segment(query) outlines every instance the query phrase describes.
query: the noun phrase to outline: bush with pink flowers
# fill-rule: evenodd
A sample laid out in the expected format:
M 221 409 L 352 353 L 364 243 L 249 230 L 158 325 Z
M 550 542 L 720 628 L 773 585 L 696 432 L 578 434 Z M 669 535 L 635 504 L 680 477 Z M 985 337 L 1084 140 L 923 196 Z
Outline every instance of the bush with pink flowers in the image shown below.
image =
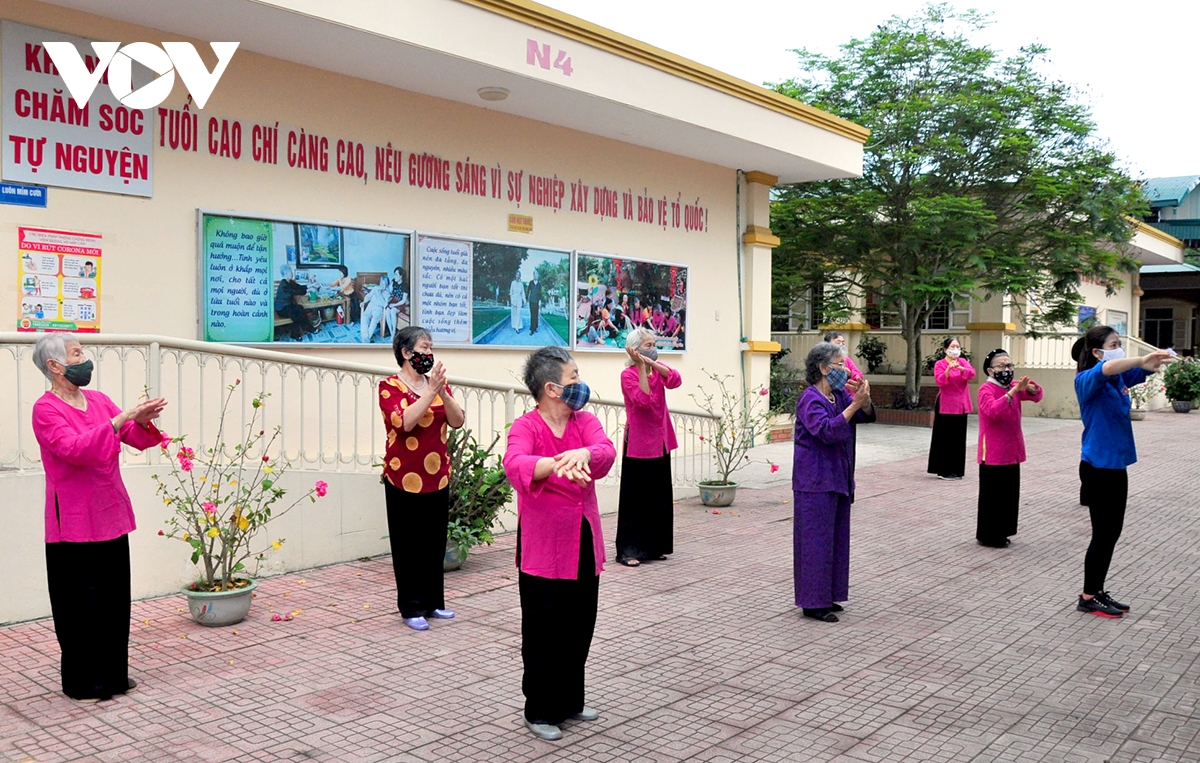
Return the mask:
M 190 587 L 197 591 L 226 591 L 247 585 L 234 575 L 245 571 L 248 560 L 261 561 L 269 549 L 279 549 L 285 540 L 280 537 L 256 550 L 251 544 L 271 519 L 281 516 L 306 499 L 313 502 L 327 494 L 328 484 L 322 480 L 280 510 L 276 507 L 288 492 L 277 484 L 290 465 L 271 454 L 281 432 L 278 427 L 269 432 L 257 428 L 268 393 L 259 393 L 251 400 L 252 416 L 232 448 L 227 445 L 226 417 L 233 394 L 241 384 L 240 379 L 227 387 L 214 444 L 198 452 L 184 444 L 187 436 L 165 437 L 161 447 L 171 464 L 169 476 L 152 475 L 159 495 L 174 512 L 158 535 L 183 541 L 191 548 L 191 561 L 202 571 L 201 579 Z

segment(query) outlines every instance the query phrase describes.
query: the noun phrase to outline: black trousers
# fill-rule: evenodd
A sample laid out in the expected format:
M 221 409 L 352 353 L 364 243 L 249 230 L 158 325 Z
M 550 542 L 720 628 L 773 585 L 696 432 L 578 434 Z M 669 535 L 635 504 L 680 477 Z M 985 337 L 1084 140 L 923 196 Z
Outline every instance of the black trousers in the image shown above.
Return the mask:
M 1105 582 L 1116 544 L 1122 532 L 1128 494 L 1128 473 L 1126 469 L 1101 469 L 1081 460 L 1079 471 L 1081 482 L 1081 502 L 1089 507 L 1092 529 L 1092 538 L 1086 553 L 1083 593 L 1093 596 L 1105 589 Z
M 530 328 L 532 333 L 536 333 L 539 326 L 539 321 L 540 305 L 536 302 L 530 302 L 531 325 Z
M 444 594 L 443 565 L 446 547 L 449 501 L 449 488 L 429 493 L 408 493 L 385 481 L 388 526 L 393 568 L 396 582 L 398 608 L 403 618 L 427 616 L 435 609 L 445 609 Z
M 961 477 L 965 475 L 966 450 L 967 414 L 945 414 L 938 412 L 935 416 L 927 469 L 928 473 L 944 476 L 952 475 Z
M 590 527 L 585 518 L 582 522 L 580 537 L 580 555 L 576 580 L 552 579 L 519 573 L 519 588 L 522 617 L 522 656 L 524 667 L 522 687 L 526 700 L 524 714 L 527 721 L 557 725 L 584 707 L 585 669 L 597 618 L 599 576 L 595 574 L 595 564 Z
M 979 489 L 977 509 L 977 525 L 976 540 L 984 545 L 1002 547 L 1008 538 L 1017 533 L 1020 493 L 1020 464 L 990 466 L 985 463 L 979 466 Z
M 56 636 L 61 650 L 61 680 L 63 693 L 74 699 L 105 699 L 128 690 L 128 650 L 131 610 L 130 563 L 128 535 L 113 540 L 94 542 L 62 542 L 45 544 L 49 596 Z
M 618 562 L 628 559 L 653 559 L 673 553 L 673 492 L 671 484 L 670 456 L 665 452 L 658 458 L 633 458 L 623 454 L 619 498 L 618 521 L 615 545 Z

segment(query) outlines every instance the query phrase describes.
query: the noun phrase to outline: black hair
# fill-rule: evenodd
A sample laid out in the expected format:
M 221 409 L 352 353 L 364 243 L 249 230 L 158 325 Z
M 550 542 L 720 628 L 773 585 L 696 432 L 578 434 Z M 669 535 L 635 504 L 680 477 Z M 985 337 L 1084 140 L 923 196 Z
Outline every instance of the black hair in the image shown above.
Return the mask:
M 983 364 L 983 369 L 985 372 L 992 367 L 994 359 L 1001 355 L 1009 356 L 1008 351 L 1002 348 L 998 348 L 989 352 L 985 358 Z
M 830 330 L 825 333 L 823 338 L 823 342 L 830 343 L 834 340 L 844 335 L 839 331 L 834 330 Z
M 1088 370 L 1100 361 L 1091 352 L 1096 349 L 1102 349 L 1109 336 L 1117 333 L 1112 327 L 1105 325 L 1099 325 L 1090 329 L 1075 342 L 1071 350 L 1071 358 L 1077 362 L 1077 374 Z
M 393 339 L 393 351 L 398 364 L 401 368 L 409 361 L 403 355 L 402 350 L 406 349 L 411 352 L 415 350 L 416 344 L 423 339 L 432 339 L 430 331 L 418 326 L 409 326 L 395 332 Z
M 958 341 L 958 337 L 953 335 L 945 337 L 942 343 L 942 349 L 944 350 L 948 349 L 950 342 Z M 961 347 L 961 340 L 960 345 Z
M 539 402 L 547 382 L 558 384 L 562 378 L 564 366 L 572 361 L 572 357 L 565 348 L 554 346 L 548 346 L 539 349 L 529 355 L 524 364 L 522 378 L 531 395 Z
M 829 342 L 822 342 L 814 346 L 807 355 L 805 363 L 806 380 L 811 386 L 819 383 L 823 377 L 820 367 L 832 365 L 835 358 L 844 354 L 842 348 Z

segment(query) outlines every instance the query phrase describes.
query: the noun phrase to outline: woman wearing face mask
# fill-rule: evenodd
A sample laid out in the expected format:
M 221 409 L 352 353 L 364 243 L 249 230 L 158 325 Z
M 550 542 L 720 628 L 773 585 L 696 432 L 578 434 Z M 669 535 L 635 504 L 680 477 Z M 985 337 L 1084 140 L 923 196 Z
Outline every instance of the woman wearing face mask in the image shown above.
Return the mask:
M 596 416 L 583 410 L 591 394 L 587 385 L 580 381 L 578 368 L 568 352 L 561 347 L 545 347 L 528 356 L 523 372 L 524 381 L 538 406 L 512 423 L 502 464 L 517 495 L 518 515 L 517 558 L 522 625 L 524 722 L 534 735 L 545 740 L 562 739 L 561 722 L 570 719 L 588 721 L 597 719 L 600 713 L 585 706 L 584 671 L 597 616 L 599 577 L 606 559 L 594 481 L 605 477 L 615 461 L 615 449 Z
M 794 519 L 793 526 L 795 605 L 802 608 L 804 616 L 826 622 L 838 622 L 837 612 L 844 610 L 838 603 L 848 600 L 850 506 L 854 501 L 855 429 L 856 424 L 873 422 L 876 418 L 867 380 L 850 380 L 842 351 L 837 345 L 823 342 L 815 346 L 806 357 L 806 375 L 809 385 L 797 402 L 793 473 Z
M 853 361 L 846 348 L 846 338 L 841 332 L 834 330 L 830 330 L 824 336 L 823 341 L 837 345 L 842 350 L 846 365 L 846 368 L 850 375 L 850 379 L 855 380 L 863 379 L 864 375 Z
M 1000 548 L 1010 545 L 1010 536 L 1017 534 L 1020 489 L 1020 464 L 1026 460 L 1025 446 L 1021 424 L 1021 405 L 1023 401 L 1040 402 L 1043 396 L 1043 389 L 1026 376 L 1014 381 L 1015 371 L 1009 355 L 1002 349 L 995 349 L 986 356 L 983 366 L 987 381 L 981 385 L 978 393 L 979 429 L 977 461 L 979 465 L 979 490 L 977 508 L 977 542 L 985 546 Z
M 626 431 L 623 456 L 616 542 L 617 562 L 634 568 L 645 560 L 665 560 L 673 551 L 673 495 L 669 452 L 678 447 L 665 396 L 666 390 L 678 388 L 682 382 L 680 374 L 659 361 L 653 333 L 639 327 L 626 336 L 626 351 L 630 359 L 621 376 L 626 415 Z
M 965 474 L 967 415 L 973 411 L 969 384 L 977 373 L 971 364 L 962 358 L 961 345 L 956 337 L 947 337 L 943 342 L 944 357 L 936 362 L 934 369 L 935 380 L 939 388 L 927 470 L 944 480 L 958 480 Z
M 1139 357 L 1125 358 L 1119 335 L 1109 326 L 1098 326 L 1089 330 L 1072 348 L 1072 357 L 1077 363 L 1075 386 L 1084 428 L 1079 472 L 1082 486 L 1081 502 L 1088 506 L 1092 525 L 1092 537 L 1085 557 L 1084 585 L 1076 607 L 1080 611 L 1112 618 L 1122 616 L 1130 607 L 1114 599 L 1105 590 L 1106 577 L 1115 547 L 1122 530 L 1128 492 L 1128 466 L 1137 460 L 1129 413 L 1131 405 L 1128 389 L 1142 382 L 1170 358 L 1170 353 L 1160 350 Z
M 45 529 L 47 578 L 55 632 L 61 649 L 61 687 L 66 696 L 82 702 L 96 702 L 129 692 L 137 685 L 128 675 L 128 648 L 131 606 L 129 535 L 136 527 L 131 501 L 119 473 L 121 443 L 143 450 L 163 443 L 164 435 L 152 424 L 166 404 L 164 398 L 147 399 L 122 412 L 103 392 L 81 389 L 91 383 L 92 361 L 85 358 L 81 345 L 71 334 L 49 333 L 39 339 L 32 354 L 35 366 L 49 379 L 51 389 L 34 403 L 31 422 L 40 447 L 45 479 Z
M 464 411 L 452 395 L 443 363 L 434 361 L 432 337 L 427 330 L 416 326 L 403 328 L 394 335 L 393 348 L 400 372 L 379 382 L 379 403 L 384 419 L 387 440 L 384 461 L 384 482 L 390 543 L 399 610 L 407 626 L 419 632 L 430 628 L 427 618 L 450 619 L 456 614 L 444 606 L 443 565 L 448 522 L 450 465 L 447 451 L 448 427 L 461 428 L 465 419 Z

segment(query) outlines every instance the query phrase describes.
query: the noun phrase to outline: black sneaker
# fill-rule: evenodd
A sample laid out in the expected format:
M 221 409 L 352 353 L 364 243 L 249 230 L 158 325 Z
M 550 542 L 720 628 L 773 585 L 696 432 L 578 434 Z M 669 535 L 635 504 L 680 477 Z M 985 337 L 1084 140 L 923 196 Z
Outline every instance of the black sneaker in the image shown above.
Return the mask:
M 1091 599 L 1084 599 L 1081 595 L 1078 600 L 1077 610 L 1081 612 L 1090 613 L 1103 617 L 1114 618 L 1118 618 L 1122 617 L 1123 613 L 1120 609 L 1110 606 L 1100 600 L 1100 596 L 1097 595 Z
M 1126 612 L 1130 611 L 1129 605 L 1119 602 L 1114 599 L 1105 591 L 1100 591 L 1094 598 L 1107 606 L 1113 608 Z
M 836 623 L 840 619 L 832 612 L 831 608 L 802 608 L 803 616 L 809 618 L 829 623 Z

